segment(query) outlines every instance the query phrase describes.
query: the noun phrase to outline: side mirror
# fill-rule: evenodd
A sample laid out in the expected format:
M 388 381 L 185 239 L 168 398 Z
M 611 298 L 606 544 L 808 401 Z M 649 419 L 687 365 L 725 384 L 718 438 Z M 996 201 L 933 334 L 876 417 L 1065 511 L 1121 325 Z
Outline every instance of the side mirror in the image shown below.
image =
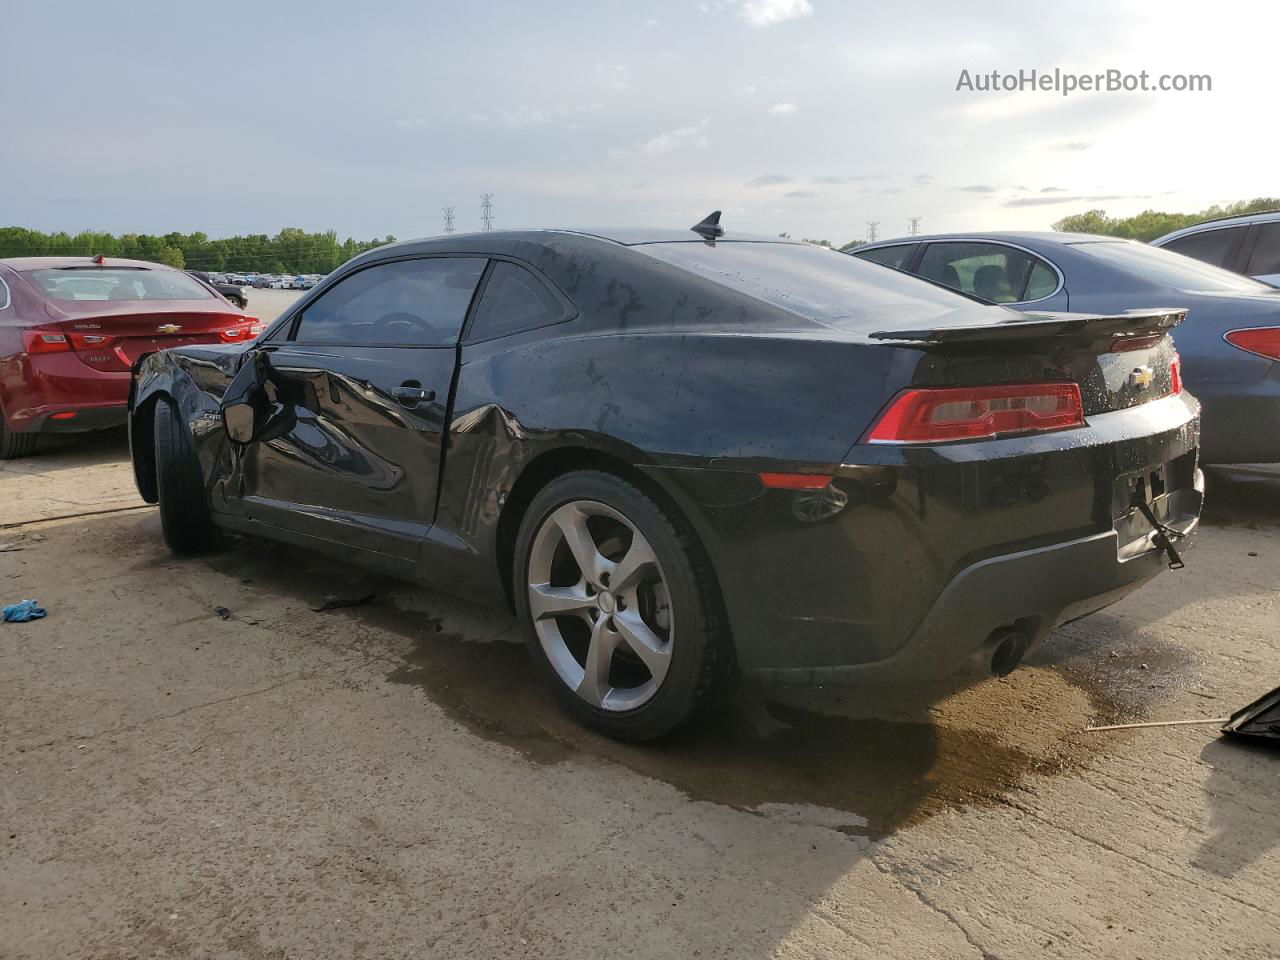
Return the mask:
M 254 350 L 245 355 L 245 360 L 226 390 L 221 407 L 224 427 L 230 440 L 241 445 L 259 439 L 275 407 L 280 406 L 271 402 L 267 393 L 266 384 L 270 376 L 270 362 L 266 351 Z
M 246 444 L 254 440 L 256 415 L 253 405 L 248 402 L 239 402 L 223 406 L 222 413 L 226 431 L 231 440 L 237 443 Z

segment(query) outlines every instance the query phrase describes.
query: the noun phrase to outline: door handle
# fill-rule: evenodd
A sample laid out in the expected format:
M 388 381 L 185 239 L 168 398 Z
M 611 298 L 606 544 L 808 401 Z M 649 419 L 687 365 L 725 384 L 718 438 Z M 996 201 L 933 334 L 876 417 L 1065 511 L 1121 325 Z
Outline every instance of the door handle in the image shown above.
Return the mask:
M 408 407 L 416 406 L 420 402 L 435 400 L 435 391 L 425 389 L 415 383 L 407 383 L 393 388 L 389 393 L 402 405 Z

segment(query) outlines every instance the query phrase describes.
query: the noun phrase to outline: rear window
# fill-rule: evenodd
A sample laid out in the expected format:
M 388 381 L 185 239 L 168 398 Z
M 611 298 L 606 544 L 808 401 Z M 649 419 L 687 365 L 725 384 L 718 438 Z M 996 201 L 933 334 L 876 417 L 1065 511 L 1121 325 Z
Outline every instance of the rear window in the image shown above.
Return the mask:
M 797 314 L 819 320 L 864 317 L 910 303 L 916 306 L 930 304 L 952 309 L 968 299 L 900 272 L 889 270 L 848 255 L 814 245 L 759 242 L 718 242 L 713 245 L 695 241 L 645 244 L 635 248 L 664 261 Z
M 213 298 L 213 294 L 197 280 L 177 271 L 140 269 L 86 269 L 39 269 L 26 273 L 26 277 L 40 288 L 49 298 L 60 301 L 169 300 L 205 300 Z
M 1126 241 L 1107 242 L 1101 241 L 1075 244 L 1077 250 L 1154 283 L 1185 291 L 1214 292 L 1225 291 L 1264 292 L 1273 289 L 1264 284 L 1186 256 L 1163 249 Z

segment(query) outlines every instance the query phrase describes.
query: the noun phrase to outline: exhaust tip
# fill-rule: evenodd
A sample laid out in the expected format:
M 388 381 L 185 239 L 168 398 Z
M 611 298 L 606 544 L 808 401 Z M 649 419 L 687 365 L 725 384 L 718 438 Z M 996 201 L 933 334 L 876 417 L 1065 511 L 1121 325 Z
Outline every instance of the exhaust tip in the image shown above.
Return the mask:
M 993 632 L 988 641 L 988 648 L 992 650 L 989 666 L 992 674 L 997 677 L 1007 676 L 1018 666 L 1029 648 L 1029 639 L 1025 633 L 1014 629 L 1003 628 Z

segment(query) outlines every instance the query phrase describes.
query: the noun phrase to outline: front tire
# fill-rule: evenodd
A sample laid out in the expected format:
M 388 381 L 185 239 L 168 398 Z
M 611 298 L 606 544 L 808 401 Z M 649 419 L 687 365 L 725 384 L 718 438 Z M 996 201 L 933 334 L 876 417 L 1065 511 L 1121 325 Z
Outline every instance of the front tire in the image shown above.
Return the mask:
M 214 547 L 218 540 L 218 530 L 212 519 L 204 489 L 203 477 L 190 432 L 170 398 L 162 397 L 156 402 L 154 414 L 154 449 L 159 509 L 165 542 L 173 552 L 180 554 L 198 553 Z
M 14 433 L 9 430 L 2 413 L 0 413 L 0 460 L 7 460 L 30 456 L 34 451 L 36 443 L 36 433 Z
M 582 471 L 556 478 L 535 497 L 525 514 L 516 543 L 514 581 L 517 606 L 535 665 L 569 711 L 582 723 L 614 738 L 635 741 L 654 740 L 686 722 L 713 697 L 728 673 L 730 645 L 711 568 L 699 544 L 676 515 L 628 481 L 604 472 Z

